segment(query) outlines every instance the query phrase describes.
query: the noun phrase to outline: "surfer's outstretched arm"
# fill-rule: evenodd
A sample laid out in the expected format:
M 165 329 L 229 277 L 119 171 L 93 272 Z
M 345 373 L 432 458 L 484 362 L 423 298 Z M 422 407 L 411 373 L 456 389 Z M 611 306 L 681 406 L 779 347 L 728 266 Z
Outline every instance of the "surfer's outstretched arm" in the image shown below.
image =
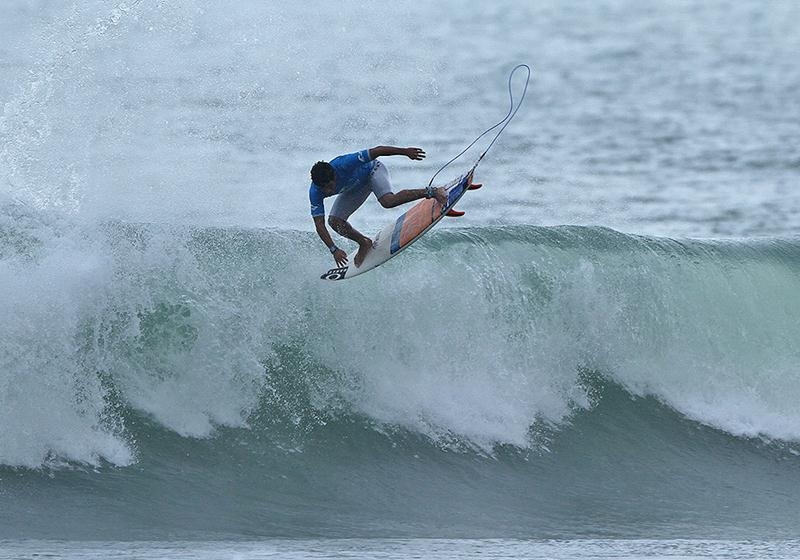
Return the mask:
M 425 158 L 426 154 L 422 149 L 414 147 L 403 148 L 391 146 L 378 146 L 373 148 L 369 149 L 369 155 L 370 159 L 375 159 L 382 156 L 402 155 L 414 160 L 421 160 Z
M 331 252 L 338 266 L 343 266 L 347 264 L 347 253 L 336 246 L 331 237 L 325 225 L 325 218 L 323 214 L 322 216 L 314 216 L 313 219 L 316 231 L 318 235 Z

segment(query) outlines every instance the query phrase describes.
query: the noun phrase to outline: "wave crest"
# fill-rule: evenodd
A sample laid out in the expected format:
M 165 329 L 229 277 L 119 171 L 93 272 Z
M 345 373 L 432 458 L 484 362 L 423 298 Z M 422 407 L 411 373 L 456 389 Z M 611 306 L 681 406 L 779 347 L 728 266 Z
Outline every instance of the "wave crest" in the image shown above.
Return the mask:
M 798 334 L 800 247 L 796 240 L 719 241 L 681 240 L 633 236 L 602 228 L 510 227 L 435 231 L 400 257 L 364 277 L 337 284 L 320 282 L 317 274 L 329 264 L 311 233 L 270 230 L 198 229 L 112 223 L 88 229 L 27 231 L 24 219 L 1 228 L 0 288 L 11 296 L 3 300 L 1 423 L 8 427 L 0 441 L 0 463 L 35 467 L 55 457 L 71 461 L 127 464 L 136 458 L 136 437 L 124 424 L 126 407 L 183 436 L 205 438 L 224 425 L 270 430 L 278 426 L 310 427 L 352 413 L 369 419 L 376 430 L 402 428 L 444 445 L 453 444 L 490 452 L 498 446 L 535 447 L 534 426 L 562 424 L 576 411 L 593 406 L 580 372 L 597 371 L 637 396 L 652 396 L 688 417 L 736 435 L 800 440 L 800 416 L 795 411 Z M 47 408 L 59 414 L 34 414 Z

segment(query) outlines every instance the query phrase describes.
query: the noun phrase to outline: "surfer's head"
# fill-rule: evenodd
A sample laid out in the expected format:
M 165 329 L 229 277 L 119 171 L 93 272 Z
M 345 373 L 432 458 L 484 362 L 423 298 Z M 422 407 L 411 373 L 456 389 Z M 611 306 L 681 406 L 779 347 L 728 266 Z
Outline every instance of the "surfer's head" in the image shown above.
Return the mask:
M 335 172 L 333 167 L 327 162 L 323 161 L 316 162 L 311 170 L 311 178 L 313 183 L 322 188 L 330 187 L 330 183 L 335 181 Z M 333 186 L 335 189 L 335 184 Z

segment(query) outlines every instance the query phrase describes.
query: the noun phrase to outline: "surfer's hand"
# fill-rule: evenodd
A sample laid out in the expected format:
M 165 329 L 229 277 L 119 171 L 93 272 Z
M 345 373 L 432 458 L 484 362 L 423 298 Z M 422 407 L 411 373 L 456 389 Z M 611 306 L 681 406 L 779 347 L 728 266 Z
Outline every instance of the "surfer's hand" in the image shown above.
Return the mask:
M 414 147 L 410 147 L 405 149 L 405 154 L 409 159 L 416 160 L 423 160 L 426 156 L 424 150 Z
M 348 254 L 341 249 L 337 249 L 333 254 L 337 266 L 342 267 L 346 265 L 348 261 L 347 255 Z
M 448 197 L 447 190 L 443 187 L 438 187 L 434 189 L 434 198 L 443 206 L 447 205 Z

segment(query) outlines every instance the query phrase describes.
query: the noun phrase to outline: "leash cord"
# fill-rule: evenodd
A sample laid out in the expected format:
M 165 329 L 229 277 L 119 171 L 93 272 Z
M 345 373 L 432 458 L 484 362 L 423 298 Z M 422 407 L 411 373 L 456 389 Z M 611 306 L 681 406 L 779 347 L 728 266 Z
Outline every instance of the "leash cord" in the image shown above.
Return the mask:
M 531 68 L 526 64 L 519 64 L 511 70 L 508 80 L 508 88 L 510 104 L 509 110 L 503 119 L 483 132 L 458 154 L 442 166 L 431 178 L 428 185 L 430 187 L 438 174 L 464 154 L 484 136 L 493 130 L 502 125 L 500 129 L 495 135 L 491 142 L 478 159 L 473 168 L 473 170 L 495 143 L 499 137 L 514 117 L 521 106 L 526 94 L 531 74 Z M 512 80 L 514 75 L 519 68 L 524 68 L 527 72 L 526 81 L 519 101 L 515 108 L 512 86 Z

